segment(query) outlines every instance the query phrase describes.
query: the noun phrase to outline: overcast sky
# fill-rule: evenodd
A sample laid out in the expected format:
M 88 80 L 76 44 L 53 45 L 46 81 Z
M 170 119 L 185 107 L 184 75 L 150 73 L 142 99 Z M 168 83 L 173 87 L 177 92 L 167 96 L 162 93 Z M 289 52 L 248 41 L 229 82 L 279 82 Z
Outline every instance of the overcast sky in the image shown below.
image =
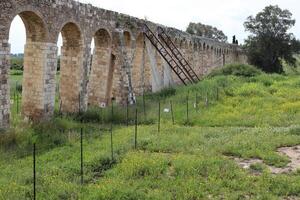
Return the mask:
M 293 16 L 296 20 L 296 26 L 291 30 L 299 40 L 300 38 L 300 0 L 218 0 L 125 0 L 80 0 L 80 2 L 86 3 L 90 3 L 98 7 L 123 13 L 133 16 L 141 18 L 147 17 L 148 20 L 183 30 L 185 30 L 189 22 L 199 22 L 215 26 L 223 31 L 230 39 L 235 34 L 241 43 L 249 35 L 244 30 L 243 23 L 248 16 L 253 15 L 262 10 L 266 6 L 271 5 L 278 5 L 283 9 L 289 9 L 293 14 Z M 12 53 L 23 53 L 23 50 L 25 42 L 25 33 L 24 26 L 20 18 L 16 17 L 12 24 L 10 36 L 10 42 L 12 46 Z

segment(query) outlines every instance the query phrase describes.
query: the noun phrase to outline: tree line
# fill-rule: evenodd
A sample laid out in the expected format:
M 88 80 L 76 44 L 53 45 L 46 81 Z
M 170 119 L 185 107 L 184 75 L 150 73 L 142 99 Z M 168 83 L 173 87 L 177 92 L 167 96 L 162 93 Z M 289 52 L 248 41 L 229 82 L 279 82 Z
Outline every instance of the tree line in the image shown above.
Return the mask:
M 249 16 L 244 23 L 245 30 L 250 33 L 244 44 L 242 46 L 247 54 L 249 63 L 268 73 L 283 73 L 283 61 L 296 68 L 296 61 L 295 55 L 300 53 L 300 41 L 296 38 L 294 34 L 288 31 L 295 25 L 296 21 L 293 17 L 292 13 L 289 10 L 283 9 L 276 5 L 271 5 L 266 7 L 260 12 L 255 15 L 257 16 Z M 227 42 L 228 37 L 220 30 L 214 27 L 200 23 L 190 23 L 188 26 L 186 31 L 191 34 L 210 38 L 222 42 Z M 232 43 L 238 45 L 238 41 L 234 35 Z

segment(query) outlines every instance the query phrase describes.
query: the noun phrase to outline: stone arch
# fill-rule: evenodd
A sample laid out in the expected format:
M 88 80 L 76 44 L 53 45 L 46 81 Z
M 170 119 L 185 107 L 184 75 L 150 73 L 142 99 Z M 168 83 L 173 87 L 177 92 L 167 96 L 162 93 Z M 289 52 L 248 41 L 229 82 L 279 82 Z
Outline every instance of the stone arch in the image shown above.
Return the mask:
M 26 38 L 27 42 L 47 42 L 48 32 L 48 31 L 42 17 L 37 13 L 33 11 L 24 11 L 18 14 L 22 20 L 25 26 L 26 30 Z
M 24 24 L 26 32 L 26 43 L 24 49 L 24 69 L 23 73 L 22 94 L 22 115 L 25 117 L 35 121 L 39 121 L 44 119 L 53 114 L 54 109 L 48 99 L 52 92 L 47 90 L 50 77 L 46 77 L 45 75 L 52 65 L 55 65 L 55 62 L 47 61 L 48 57 L 53 58 L 51 50 L 56 52 L 56 49 L 53 44 L 48 43 L 48 29 L 42 17 L 38 12 L 29 10 L 23 10 L 18 13 Z
M 81 92 L 82 88 L 81 88 L 83 77 L 83 40 L 82 36 L 81 31 L 78 25 L 72 22 L 68 22 L 63 25 L 61 32 L 63 41 L 63 45 L 61 48 L 61 66 L 60 89 L 60 97 L 61 111 L 67 113 L 74 113 L 80 111 L 80 107 L 82 107 L 81 96 Z
M 92 61 L 91 73 L 89 78 L 88 95 L 88 104 L 92 106 L 100 106 L 104 104 L 108 104 L 109 103 L 108 99 L 110 94 L 109 88 L 109 84 L 110 75 L 112 75 L 112 70 L 114 70 L 110 67 L 111 59 L 111 54 L 112 38 L 109 32 L 106 29 L 102 28 L 97 30 L 94 36 L 94 40 L 95 46 L 93 54 Z
M 61 29 L 61 32 L 63 40 L 63 47 L 72 47 L 76 48 L 77 47 L 82 46 L 83 42 L 83 41 L 80 28 L 79 27 L 76 23 L 72 22 L 66 22 Z

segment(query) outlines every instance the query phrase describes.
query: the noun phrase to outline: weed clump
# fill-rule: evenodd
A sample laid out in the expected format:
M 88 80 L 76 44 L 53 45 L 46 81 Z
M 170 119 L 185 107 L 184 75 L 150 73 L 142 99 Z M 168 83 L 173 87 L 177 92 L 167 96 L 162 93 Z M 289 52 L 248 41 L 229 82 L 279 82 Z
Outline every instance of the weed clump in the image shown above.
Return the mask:
M 224 75 L 230 75 L 246 77 L 253 77 L 259 75 L 261 75 L 263 72 L 255 67 L 255 66 L 244 64 L 231 64 L 224 66 L 224 67 L 213 70 L 208 76 L 208 77 L 212 77 Z
M 159 99 L 165 99 L 172 96 L 176 95 L 176 89 L 172 87 L 168 87 L 170 88 L 166 88 L 162 90 L 159 92 L 151 94 L 146 95 L 147 98 L 150 99 L 156 100 Z

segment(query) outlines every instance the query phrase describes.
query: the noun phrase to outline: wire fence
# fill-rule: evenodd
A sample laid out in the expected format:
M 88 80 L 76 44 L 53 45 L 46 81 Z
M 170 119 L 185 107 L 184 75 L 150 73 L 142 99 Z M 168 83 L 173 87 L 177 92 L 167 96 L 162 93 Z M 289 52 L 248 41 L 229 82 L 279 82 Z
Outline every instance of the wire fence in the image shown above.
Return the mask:
M 77 127 L 73 129 L 64 129 L 60 130 L 61 136 L 67 138 L 68 143 L 44 145 L 34 141 L 30 146 L 32 148 L 22 149 L 16 148 L 12 150 L 13 153 L 8 153 L 9 157 L 1 159 L 9 163 L 16 163 L 20 159 L 32 159 L 32 166 L 26 166 L 32 168 L 32 191 L 30 195 L 32 199 L 36 199 L 39 192 L 39 178 L 47 172 L 41 170 L 47 161 L 43 158 L 41 161 L 41 157 L 51 149 L 64 148 L 67 146 L 69 151 L 72 151 L 78 163 L 76 165 L 79 173 L 74 178 L 76 183 L 79 179 L 81 185 L 85 185 L 85 156 L 90 142 L 101 141 L 105 136 L 106 142 L 106 154 L 110 154 L 110 164 L 115 163 L 118 155 L 123 152 L 119 149 L 135 150 L 139 150 L 139 126 L 152 124 L 157 124 L 157 134 L 161 132 L 165 122 L 168 122 L 174 125 L 178 124 L 191 125 L 192 119 L 195 115 L 199 115 L 200 109 L 207 109 L 210 105 L 221 99 L 221 94 L 224 93 L 224 89 L 216 87 L 212 90 L 189 91 L 184 95 L 173 97 L 164 97 L 145 95 L 141 96 L 136 105 L 129 105 L 128 103 L 124 106 L 117 106 L 113 104 L 107 108 L 100 108 L 82 113 L 80 113 L 80 119 L 82 123 L 94 121 L 100 124 L 98 131 L 94 131 L 86 130 L 82 127 Z M 123 142 L 116 147 L 114 131 L 120 126 L 132 126 L 132 134 L 131 138 L 126 138 L 127 143 Z M 16 103 L 15 107 L 17 115 L 20 109 L 18 103 L 20 98 L 15 93 L 12 100 Z M 64 118 L 60 113 L 59 117 Z M 101 124 L 106 124 L 106 126 L 101 126 Z

